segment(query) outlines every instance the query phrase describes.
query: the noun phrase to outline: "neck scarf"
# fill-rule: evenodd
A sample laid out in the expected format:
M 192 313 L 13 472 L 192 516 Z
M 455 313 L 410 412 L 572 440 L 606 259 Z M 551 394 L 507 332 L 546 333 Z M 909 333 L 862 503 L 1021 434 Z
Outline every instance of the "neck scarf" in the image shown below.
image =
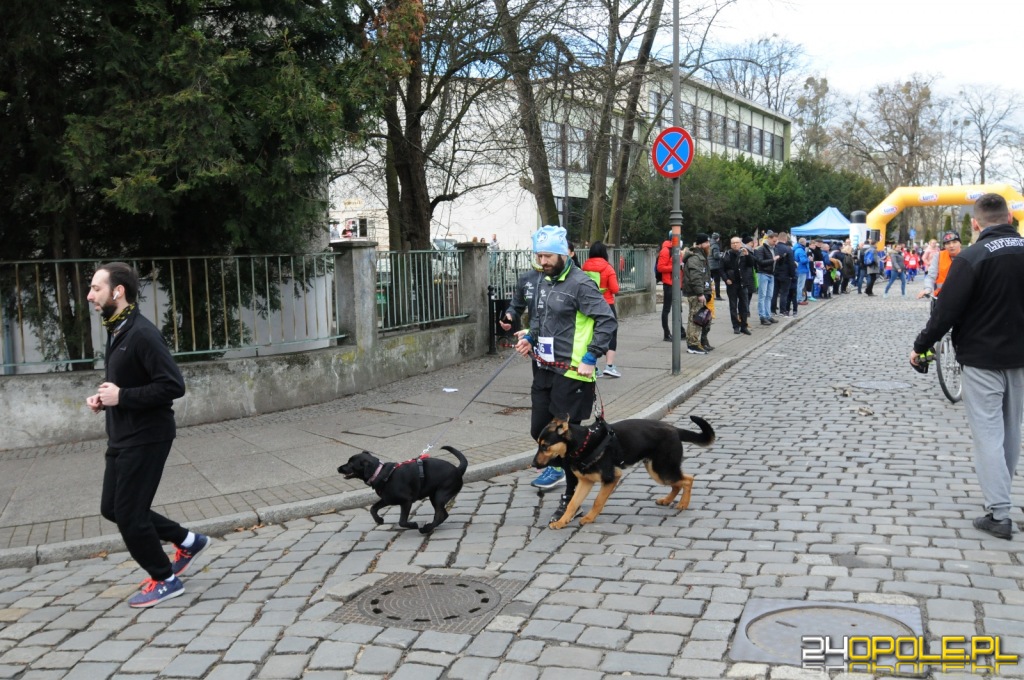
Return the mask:
M 111 331 L 118 325 L 126 319 L 135 308 L 135 304 L 131 303 L 126 307 L 124 309 L 108 318 L 101 320 L 104 327 Z

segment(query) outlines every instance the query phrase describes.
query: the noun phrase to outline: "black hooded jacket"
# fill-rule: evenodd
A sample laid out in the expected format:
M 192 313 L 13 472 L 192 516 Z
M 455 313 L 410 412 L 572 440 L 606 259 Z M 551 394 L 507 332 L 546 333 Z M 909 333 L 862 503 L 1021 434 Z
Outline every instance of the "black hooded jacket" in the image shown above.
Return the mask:
M 967 366 L 985 369 L 1017 368 L 1024 366 L 1024 275 L 1024 239 L 1011 225 L 1004 224 L 985 228 L 974 245 L 963 250 L 952 262 L 940 296 L 923 331 L 918 335 L 914 343 L 914 351 L 920 353 L 931 347 L 951 328 L 958 361 Z

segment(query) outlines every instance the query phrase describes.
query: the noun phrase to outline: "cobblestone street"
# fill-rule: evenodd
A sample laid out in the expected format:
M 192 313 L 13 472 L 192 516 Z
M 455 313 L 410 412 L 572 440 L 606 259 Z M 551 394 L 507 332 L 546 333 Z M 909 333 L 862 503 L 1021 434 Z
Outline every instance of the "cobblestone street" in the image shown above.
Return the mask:
M 800 647 L 782 650 L 782 662 L 738 657 L 745 609 L 763 600 L 818 603 L 842 619 L 845 605 L 867 605 L 914 613 L 925 641 L 934 649 L 942 636 L 999 636 L 1003 653 L 1024 655 L 1024 534 L 1005 542 L 975 531 L 970 521 L 983 513 L 963 407 L 946 401 L 934 374 L 918 375 L 907 363 L 911 342 L 926 320 L 928 304 L 913 298 L 921 283 L 908 286 L 908 297 L 845 295 L 813 304 L 813 313 L 757 347 L 670 412 L 664 420 L 692 430 L 691 413 L 711 422 L 718 441 L 706 450 L 687 445 L 685 471 L 696 476 L 690 508 L 682 512 L 653 504 L 660 492 L 641 466 L 631 470 L 594 524 L 553 531 L 545 527 L 557 501 L 555 492 L 538 499 L 528 469 L 466 484 L 448 519 L 431 537 L 396 529 L 397 509 L 388 509 L 379 528 L 364 507 L 238 531 L 218 539 L 184 578 L 186 594 L 145 611 L 126 605 L 143 574 L 125 552 L 0 571 L 0 679 L 203 678 L 214 680 L 324 678 L 588 680 L 602 678 L 822 678 L 821 671 L 800 668 Z M 475 581 L 489 611 L 475 630 L 472 607 L 459 618 L 469 632 L 444 621 L 405 620 L 364 596 L 390 597 L 386 579 L 404 574 Z M 923 677 L 979 677 L 968 670 L 924 668 Z M 1003 677 L 1024 677 L 1024 665 L 1009 662 L 998 670 Z M 1012 518 L 1019 532 L 1022 487 L 1018 481 Z M 831 676 L 867 678 L 873 674 L 832 671 Z M 821 633 L 809 624 L 790 637 Z M 611 405 L 608 420 L 621 418 Z M 448 436 L 458 446 L 458 428 Z

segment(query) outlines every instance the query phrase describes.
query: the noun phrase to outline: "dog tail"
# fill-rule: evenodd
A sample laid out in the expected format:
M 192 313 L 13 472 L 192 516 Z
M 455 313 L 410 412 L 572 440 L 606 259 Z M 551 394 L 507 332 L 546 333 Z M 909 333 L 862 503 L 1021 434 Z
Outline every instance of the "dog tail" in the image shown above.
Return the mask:
M 690 415 L 690 419 L 698 425 L 701 431 L 699 433 L 678 428 L 676 428 L 681 441 L 686 442 L 694 443 L 701 446 L 705 446 L 709 445 L 715 441 L 715 432 L 709 423 L 699 417 Z
M 441 446 L 442 449 L 447 451 L 454 455 L 459 461 L 458 471 L 461 476 L 466 470 L 468 466 L 468 462 L 465 456 L 458 450 L 450 446 Z

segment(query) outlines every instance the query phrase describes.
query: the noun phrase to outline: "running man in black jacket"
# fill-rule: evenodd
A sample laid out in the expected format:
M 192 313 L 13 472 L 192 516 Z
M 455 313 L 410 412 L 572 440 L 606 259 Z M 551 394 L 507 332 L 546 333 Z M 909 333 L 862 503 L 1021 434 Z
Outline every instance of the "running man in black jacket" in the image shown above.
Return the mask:
M 87 299 L 102 316 L 108 335 L 105 356 L 105 380 L 86 403 L 94 413 L 105 412 L 108 445 L 101 500 L 101 515 L 116 524 L 131 555 L 150 576 L 142 584 L 141 592 L 128 600 L 131 607 L 148 607 L 184 593 L 183 583 L 177 577 L 210 542 L 208 537 L 190 532 L 177 523 L 154 512 L 151 508 L 176 431 L 172 401 L 185 393 L 183 378 L 157 328 L 140 314 L 136 306 L 139 284 L 137 272 L 127 264 L 117 262 L 102 265 L 93 276 Z M 173 563 L 163 551 L 161 541 L 170 541 L 178 547 Z
M 988 514 L 974 519 L 974 527 L 999 538 L 1010 539 L 1013 532 L 1009 514 L 1012 508 L 1011 487 L 1021 448 L 1021 423 L 1024 412 L 1024 323 L 1024 238 L 1011 226 L 1012 218 L 1005 199 L 997 194 L 984 194 L 974 205 L 972 229 L 978 236 L 975 245 L 962 251 L 952 262 L 940 296 L 923 331 L 915 339 L 909 361 L 917 366 L 919 355 L 934 345 L 951 328 L 957 359 L 962 365 L 963 400 L 974 443 L 974 463 Z

